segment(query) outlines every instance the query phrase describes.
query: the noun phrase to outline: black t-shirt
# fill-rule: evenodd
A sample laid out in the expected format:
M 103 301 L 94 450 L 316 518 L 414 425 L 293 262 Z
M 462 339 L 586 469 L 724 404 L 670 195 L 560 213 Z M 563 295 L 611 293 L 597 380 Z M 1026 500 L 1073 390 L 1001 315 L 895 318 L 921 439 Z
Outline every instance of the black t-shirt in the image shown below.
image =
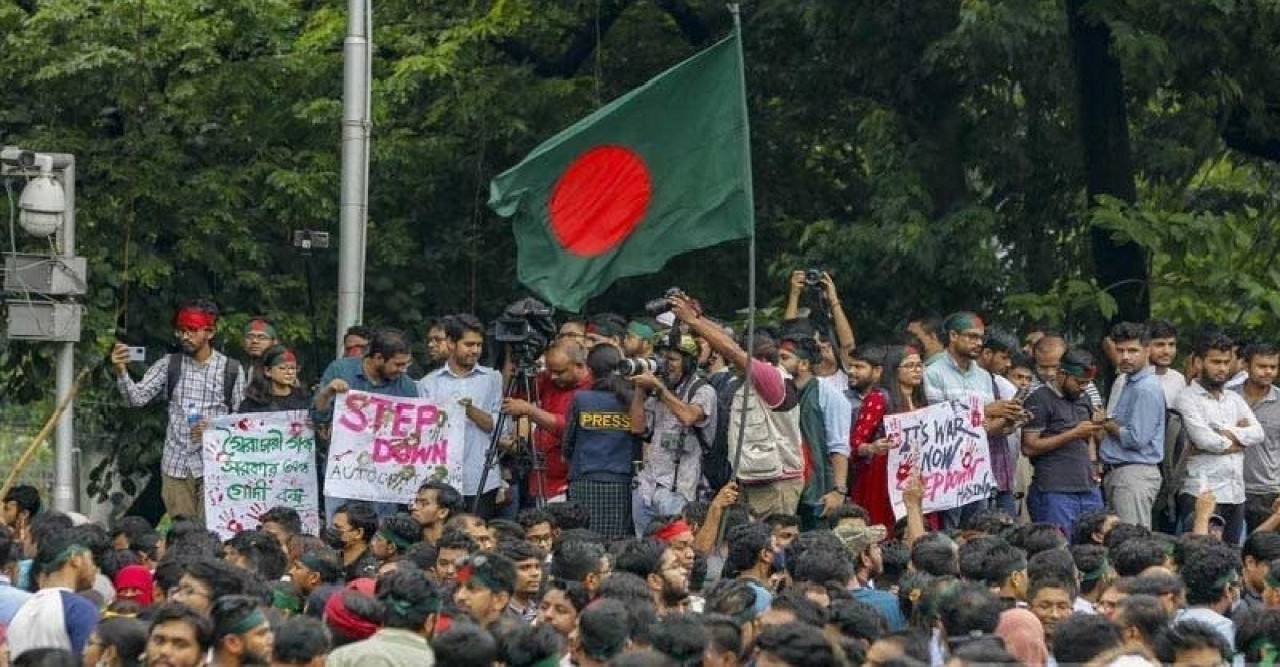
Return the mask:
M 1044 492 L 1071 493 L 1089 491 L 1095 488 L 1093 480 L 1087 439 L 1077 439 L 1046 453 L 1028 457 L 1034 468 L 1034 472 L 1031 489 Z M 1082 394 L 1076 401 L 1060 394 L 1047 386 L 1041 386 L 1026 399 L 1025 406 L 1034 417 L 1023 427 L 1024 431 L 1032 430 L 1040 432 L 1041 437 L 1050 437 L 1066 432 L 1082 421 L 1090 418 L 1090 408 L 1087 396 Z

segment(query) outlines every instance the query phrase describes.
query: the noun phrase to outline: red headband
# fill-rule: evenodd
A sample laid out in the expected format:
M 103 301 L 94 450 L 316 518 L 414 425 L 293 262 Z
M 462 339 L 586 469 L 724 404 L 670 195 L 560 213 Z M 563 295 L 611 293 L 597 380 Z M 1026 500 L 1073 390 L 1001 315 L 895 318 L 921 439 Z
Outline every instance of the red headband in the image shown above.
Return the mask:
M 297 363 L 297 358 L 295 354 L 292 350 L 285 350 L 281 356 L 283 362 L 292 363 Z
M 665 543 L 669 542 L 679 535 L 685 532 L 691 532 L 691 528 L 685 520 L 682 518 L 674 521 L 654 533 L 655 538 Z
M 213 328 L 216 322 L 216 316 L 212 313 L 200 310 L 183 308 L 178 310 L 174 320 L 175 327 L 181 330 L 195 330 L 209 328 Z

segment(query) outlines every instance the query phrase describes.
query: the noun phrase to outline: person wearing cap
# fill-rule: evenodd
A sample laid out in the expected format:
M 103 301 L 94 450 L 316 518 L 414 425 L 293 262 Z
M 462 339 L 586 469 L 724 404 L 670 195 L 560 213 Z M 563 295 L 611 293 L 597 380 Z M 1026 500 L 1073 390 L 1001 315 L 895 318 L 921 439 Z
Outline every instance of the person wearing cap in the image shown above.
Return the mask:
M 655 516 L 679 514 L 686 503 L 697 498 L 697 490 L 702 477 L 701 454 L 715 440 L 717 397 L 713 387 L 696 376 L 697 345 L 691 336 L 681 334 L 676 341 L 665 340 L 658 350 L 666 363 L 660 378 L 647 370 L 631 378 L 636 387 L 630 409 L 632 426 L 645 425 L 642 469 L 637 477 L 638 484 L 633 495 L 632 516 L 637 534 L 641 534 Z
M 276 345 L 266 350 L 260 357 L 260 365 L 249 382 L 244 399 L 237 408 L 236 413 L 267 412 L 305 410 L 309 408 L 311 400 L 309 394 L 297 384 L 299 365 L 296 354 L 285 346 Z
M 1213 493 L 1217 503 L 1216 513 L 1227 520 L 1222 539 L 1229 545 L 1239 545 L 1243 533 L 1245 493 L 1244 474 L 1244 453 L 1247 448 L 1261 445 L 1266 437 L 1262 427 L 1242 395 L 1225 389 L 1234 355 L 1234 342 L 1225 335 L 1217 334 L 1197 340 L 1194 351 L 1200 370 L 1199 376 L 1178 395 L 1174 408 L 1182 416 L 1184 429 L 1193 448 L 1186 460 L 1186 477 L 1177 499 L 1179 521 L 1185 528 L 1190 526 L 1197 497 L 1207 491 Z
M 1025 400 L 1025 408 L 1033 416 L 1022 428 L 1022 451 L 1029 459 L 1035 471 L 1027 498 L 1027 505 L 1032 521 L 1053 523 L 1066 532 L 1072 529 L 1077 518 L 1085 512 L 1103 508 L 1102 498 L 1093 475 L 1089 441 L 1104 432 L 1100 418 L 1095 422 L 1087 396 L 1083 394 L 1082 384 L 1094 376 L 1093 359 L 1086 351 L 1073 350 L 1063 355 L 1054 374 L 1043 379 L 1045 383 Z
M 254 597 L 243 595 L 231 595 L 215 600 L 209 616 L 214 628 L 211 665 L 233 667 L 268 664 L 271 659 L 274 640 L 274 635 L 265 615 L 259 607 L 260 601 Z
M 654 353 L 654 340 L 657 335 L 656 330 L 649 324 L 640 320 L 633 320 L 628 325 L 622 343 L 622 348 L 625 356 L 634 359 L 646 359 L 652 357 Z
M 243 401 L 246 381 L 238 363 L 212 347 L 219 310 L 212 302 L 202 299 L 184 303 L 178 310 L 173 322 L 176 337 L 183 348 L 178 360 L 176 383 L 170 386 L 171 357 L 167 355 L 150 366 L 140 381 L 134 382 L 128 372 L 129 346 L 118 342 L 111 352 L 111 361 L 117 377 L 117 389 L 130 407 L 141 407 L 167 391 L 168 419 L 161 459 L 161 495 L 166 511 L 171 517 L 178 516 L 200 519 L 204 517 L 202 435 L 204 426 L 210 419 L 231 413 Z
M 874 588 L 874 578 L 883 573 L 883 561 L 880 544 L 885 538 L 887 531 L 884 525 L 868 525 L 846 524 L 837 527 L 833 531 L 844 545 L 855 563 L 855 579 L 851 584 L 850 593 L 854 599 L 874 607 L 885 617 L 890 632 L 895 632 L 905 629 L 907 623 L 898 604 L 897 595 Z

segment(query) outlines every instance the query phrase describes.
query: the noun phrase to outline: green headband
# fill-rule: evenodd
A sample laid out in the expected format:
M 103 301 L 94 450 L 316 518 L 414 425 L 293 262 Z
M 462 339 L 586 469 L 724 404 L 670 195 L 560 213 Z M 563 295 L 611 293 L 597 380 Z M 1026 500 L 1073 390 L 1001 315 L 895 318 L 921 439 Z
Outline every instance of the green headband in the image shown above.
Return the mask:
M 948 332 L 955 332 L 959 333 L 970 329 L 981 328 L 985 328 L 983 321 L 978 315 L 968 312 L 963 312 L 954 314 L 946 319 L 943 325 L 943 329 Z
M 285 611 L 296 613 L 300 613 L 303 607 L 301 599 L 288 593 L 284 590 L 277 588 L 272 592 L 272 607 Z
M 53 561 L 44 566 L 43 570 L 46 574 L 54 572 L 72 558 L 81 553 L 90 552 L 89 548 L 79 544 L 71 544 L 58 553 L 53 560 Z
M 250 631 L 266 622 L 265 616 L 260 609 L 254 608 L 251 612 L 227 629 L 227 634 L 241 635 Z
M 412 546 L 412 542 L 406 540 L 387 529 L 380 529 L 377 534 L 387 541 L 393 544 L 397 549 L 402 551 L 407 549 Z
M 1108 560 L 1104 558 L 1096 569 L 1088 573 L 1082 575 L 1082 581 L 1091 581 L 1101 579 L 1111 571 L 1111 566 Z

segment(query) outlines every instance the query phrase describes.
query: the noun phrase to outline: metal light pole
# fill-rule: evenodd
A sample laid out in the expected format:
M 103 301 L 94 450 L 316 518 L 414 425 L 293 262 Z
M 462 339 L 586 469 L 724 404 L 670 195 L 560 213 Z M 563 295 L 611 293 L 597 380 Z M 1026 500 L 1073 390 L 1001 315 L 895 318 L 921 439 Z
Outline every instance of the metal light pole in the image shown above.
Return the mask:
M 337 356 L 341 356 L 343 335 L 347 327 L 359 322 L 362 318 L 365 263 L 366 230 L 368 209 L 368 152 L 370 128 L 370 37 L 368 0 L 348 0 L 348 29 L 344 44 L 343 113 L 341 136 L 341 185 L 336 347 Z

